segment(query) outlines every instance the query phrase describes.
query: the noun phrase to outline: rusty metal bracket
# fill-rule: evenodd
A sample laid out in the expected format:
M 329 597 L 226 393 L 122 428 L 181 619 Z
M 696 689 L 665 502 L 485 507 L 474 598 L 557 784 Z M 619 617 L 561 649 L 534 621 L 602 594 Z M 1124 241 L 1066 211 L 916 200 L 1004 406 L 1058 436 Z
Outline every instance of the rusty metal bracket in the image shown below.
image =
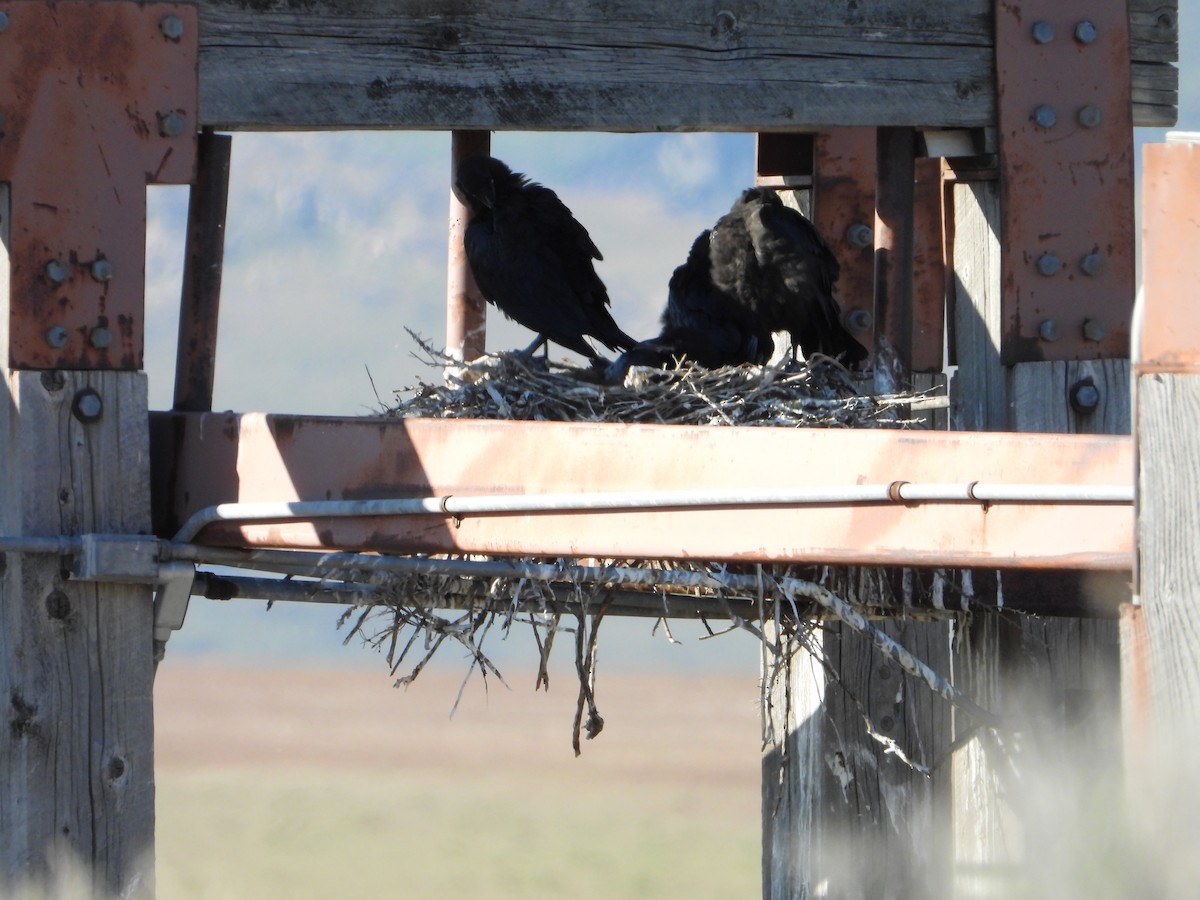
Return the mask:
M 841 263 L 841 271 L 837 291 L 845 325 L 868 350 L 874 345 L 874 263 L 876 151 L 876 130 L 872 128 L 847 128 L 831 129 L 816 136 L 814 149 L 813 182 L 813 222 L 827 239 Z
M 141 369 L 143 359 L 146 207 L 145 186 L 150 183 L 188 183 L 193 177 L 198 100 L 197 74 L 198 20 L 194 4 L 8 0 L 1 5 L 5 25 L 0 31 L 0 180 L 11 187 L 10 284 L 8 364 L 13 368 Z
M 1134 292 L 1133 166 L 1128 13 L 1125 3 L 1097 3 L 1091 0 L 1037 0 L 1023 4 L 997 3 L 995 9 L 1002 217 L 1003 341 L 1000 354 L 1005 365 L 1025 361 L 1127 357 Z

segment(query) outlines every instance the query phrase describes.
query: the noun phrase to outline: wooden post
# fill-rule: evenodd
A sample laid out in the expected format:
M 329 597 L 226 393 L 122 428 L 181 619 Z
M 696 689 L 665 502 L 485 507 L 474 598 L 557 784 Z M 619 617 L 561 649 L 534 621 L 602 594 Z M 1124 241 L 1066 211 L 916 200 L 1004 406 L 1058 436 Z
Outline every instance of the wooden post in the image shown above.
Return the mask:
M 51 885 L 66 865 L 82 866 L 98 896 L 150 897 L 154 890 L 154 813 L 151 590 L 147 587 L 71 582 L 64 561 L 56 557 L 0 553 L 0 774 L 0 895 L 15 886 Z M 146 377 L 140 372 L 13 371 L 4 363 L 0 406 L 0 535 L 48 536 L 89 532 L 149 533 L 150 519 Z M 0 189 L 0 360 L 7 360 L 9 315 L 8 192 Z
M 48 879 L 57 866 L 77 862 L 93 872 L 95 889 L 124 897 L 153 894 L 154 779 L 151 688 L 153 678 L 151 589 L 145 586 L 72 583 L 58 557 L 6 554 L 0 586 L 0 695 L 6 707 L 6 727 L 0 730 L 0 880 Z M 6 398 L 0 413 L 7 501 L 2 514 L 5 535 L 149 532 L 147 381 L 142 373 L 5 371 Z
M 1137 588 L 1141 605 L 1128 611 L 1124 624 L 1127 699 L 1126 745 L 1131 758 L 1131 779 L 1152 805 L 1164 831 L 1178 821 L 1176 810 L 1194 810 L 1198 784 L 1194 773 L 1195 739 L 1200 733 L 1200 660 L 1196 650 L 1200 603 L 1200 495 L 1195 484 L 1200 453 L 1200 348 L 1194 292 L 1200 273 L 1195 247 L 1200 231 L 1193 209 L 1200 184 L 1200 139 L 1187 133 L 1169 135 L 1166 143 L 1147 145 L 1144 150 L 1143 211 L 1144 311 L 1137 357 L 1136 422 L 1139 569 Z M 1173 816 L 1159 817 L 1159 810 L 1169 810 Z
M 1019 723 L 1018 731 L 999 733 L 979 729 L 955 716 L 955 751 L 951 768 L 955 896 L 1019 896 L 1028 892 L 1045 862 L 1035 837 L 1048 819 L 1040 798 L 1051 784 L 1056 821 L 1074 829 L 1084 824 L 1083 789 L 1115 774 L 1119 764 L 1119 640 L 1115 620 L 1049 619 L 982 613 L 964 621 L 954 638 L 954 682 L 982 705 Z M 955 428 L 1049 432 L 1127 433 L 1130 422 L 1127 360 L 1021 363 L 1007 370 L 1001 363 L 999 206 L 994 182 L 960 183 L 954 187 L 957 375 L 952 391 Z M 996 573 L 976 573 L 976 577 L 996 578 Z

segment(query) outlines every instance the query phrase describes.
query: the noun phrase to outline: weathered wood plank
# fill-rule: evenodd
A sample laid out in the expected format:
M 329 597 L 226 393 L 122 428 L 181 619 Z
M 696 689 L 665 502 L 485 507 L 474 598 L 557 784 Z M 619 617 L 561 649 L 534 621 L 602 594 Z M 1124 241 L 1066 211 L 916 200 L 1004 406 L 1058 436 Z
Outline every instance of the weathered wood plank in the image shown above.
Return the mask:
M 950 705 L 884 657 L 864 637 L 840 623 L 815 626 L 809 643 L 813 651 L 793 649 L 777 672 L 767 663 L 768 707 L 764 712 L 771 742 L 763 760 L 763 897 L 769 900 L 816 896 L 893 898 L 948 895 L 940 888 L 948 849 L 939 808 L 945 786 L 940 771 L 929 777 L 912 766 L 934 771 L 948 751 Z M 937 671 L 949 672 L 945 623 L 897 621 L 882 624 L 883 629 Z
M 991 4 L 983 0 L 896 0 L 875 4 L 772 0 L 723 10 L 708 3 L 632 0 L 580 3 L 546 0 L 438 3 L 431 0 L 315 0 L 302 4 L 245 0 L 207 0 L 201 3 L 200 123 L 224 129 L 374 128 L 657 131 L 662 130 L 770 130 L 839 125 L 985 126 L 995 116 Z M 1135 34 L 1135 122 L 1173 121 L 1177 72 L 1160 60 L 1173 59 L 1172 32 L 1158 13 L 1138 10 Z
M 154 788 L 152 702 L 152 613 L 149 587 L 71 582 L 58 558 L 11 554 L 0 555 L 0 697 L 6 706 L 0 740 L 0 881 L 53 878 L 53 868 L 72 859 L 93 871 L 96 895 L 141 897 L 153 895 Z M 51 535 L 91 532 L 146 533 L 149 528 L 148 435 L 146 377 L 138 372 L 7 372 L 0 404 L 0 435 L 4 435 L 0 527 L 4 534 Z M 71 410 L 78 390 L 93 389 L 102 407 L 97 421 L 82 422 Z
M 1200 644 L 1200 553 L 1196 553 L 1200 535 L 1200 427 L 1200 376 L 1189 374 L 1142 375 L 1138 381 L 1139 505 L 1139 587 L 1143 600 L 1141 615 L 1145 638 L 1145 662 L 1152 725 L 1152 740 L 1172 741 L 1174 749 L 1191 748 L 1182 742 L 1200 733 L 1200 671 L 1196 649 Z

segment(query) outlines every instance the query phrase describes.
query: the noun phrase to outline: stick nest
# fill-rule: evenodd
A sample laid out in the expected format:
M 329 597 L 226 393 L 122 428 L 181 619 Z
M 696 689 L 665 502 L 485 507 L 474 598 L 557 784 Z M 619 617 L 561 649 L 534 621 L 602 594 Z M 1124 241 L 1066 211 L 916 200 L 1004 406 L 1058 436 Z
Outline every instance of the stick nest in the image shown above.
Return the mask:
M 387 413 L 397 417 L 453 418 L 688 425 L 801 427 L 870 427 L 903 428 L 915 423 L 905 410 L 929 402 L 929 394 L 920 392 L 868 393 L 869 382 L 828 357 L 819 356 L 792 369 L 779 365 L 747 365 L 708 369 L 683 361 L 668 369 L 632 368 L 621 383 L 605 384 L 596 370 L 524 357 L 517 353 L 501 353 L 458 364 L 414 335 L 423 355 L 418 357 L 445 376 L 435 383 L 423 381 L 397 392 L 398 402 Z

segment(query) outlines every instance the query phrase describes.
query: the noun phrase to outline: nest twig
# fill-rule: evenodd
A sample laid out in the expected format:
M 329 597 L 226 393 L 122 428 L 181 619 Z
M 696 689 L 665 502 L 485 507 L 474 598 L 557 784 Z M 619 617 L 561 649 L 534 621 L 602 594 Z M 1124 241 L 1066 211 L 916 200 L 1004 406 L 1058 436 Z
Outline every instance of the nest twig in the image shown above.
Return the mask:
M 397 392 L 399 400 L 387 413 L 397 417 L 458 418 L 731 426 L 901 428 L 914 424 L 909 411 L 928 402 L 928 392 L 870 394 L 865 381 L 833 360 L 819 356 L 798 367 L 740 366 L 709 370 L 683 362 L 669 369 L 632 369 L 621 384 L 604 384 L 596 369 L 550 364 L 515 353 L 492 354 L 466 364 L 454 360 L 411 333 L 427 363 L 440 377 Z M 604 583 L 583 585 L 569 576 L 565 559 L 563 581 L 555 584 L 523 578 L 477 578 L 443 575 L 394 575 L 380 583 L 387 602 L 364 610 L 350 608 L 342 621 L 355 620 L 346 641 L 357 635 L 385 655 L 394 677 L 406 663 L 410 669 L 397 677 L 396 685 L 409 685 L 446 641 L 465 646 L 472 660 L 467 679 L 475 670 L 506 683 L 484 652 L 484 642 L 495 624 L 506 635 L 517 622 L 531 627 L 539 658 L 535 688 L 549 687 L 548 660 L 558 631 L 574 632 L 575 665 L 579 688 L 571 741 L 578 756 L 581 734 L 593 739 L 604 726 L 594 697 L 599 626 L 607 611 L 631 609 L 645 614 L 650 604 Z M 719 632 L 706 625 L 710 638 L 734 630 L 748 630 L 762 643 L 764 655 L 764 712 L 768 712 L 770 684 L 786 684 L 785 670 L 797 647 L 804 647 L 832 672 L 813 636 L 825 614 L 817 603 L 779 588 L 798 573 L 793 566 L 755 566 L 757 591 L 736 587 L 727 567 L 718 563 L 610 560 L 591 565 L 701 570 L 712 576 L 707 587 L 662 596 L 660 621 L 667 639 L 674 642 L 668 623 L 671 605 L 694 595 L 724 613 L 731 625 Z M 895 586 L 883 569 L 823 567 L 814 574 L 824 590 L 847 598 L 846 609 L 911 608 L 914 592 L 941 592 L 946 582 L 936 576 L 930 585 L 907 578 Z M 451 596 L 459 613 L 446 616 L 433 612 Z M 782 735 L 767 732 L 763 739 L 783 748 Z M 563 614 L 577 617 L 576 628 L 562 626 Z M 879 735 L 867 720 L 868 734 Z
M 445 377 L 397 391 L 398 401 L 387 414 L 399 417 L 452 418 L 696 425 L 800 427 L 868 427 L 901 428 L 915 423 L 904 410 L 931 397 L 929 392 L 864 393 L 865 381 L 831 358 L 818 356 L 795 367 L 746 365 L 707 369 L 684 361 L 669 369 L 633 368 L 619 385 L 602 383 L 595 369 L 531 360 L 517 353 L 490 354 L 466 364 L 457 363 L 413 334 L 424 356 L 418 357 Z

